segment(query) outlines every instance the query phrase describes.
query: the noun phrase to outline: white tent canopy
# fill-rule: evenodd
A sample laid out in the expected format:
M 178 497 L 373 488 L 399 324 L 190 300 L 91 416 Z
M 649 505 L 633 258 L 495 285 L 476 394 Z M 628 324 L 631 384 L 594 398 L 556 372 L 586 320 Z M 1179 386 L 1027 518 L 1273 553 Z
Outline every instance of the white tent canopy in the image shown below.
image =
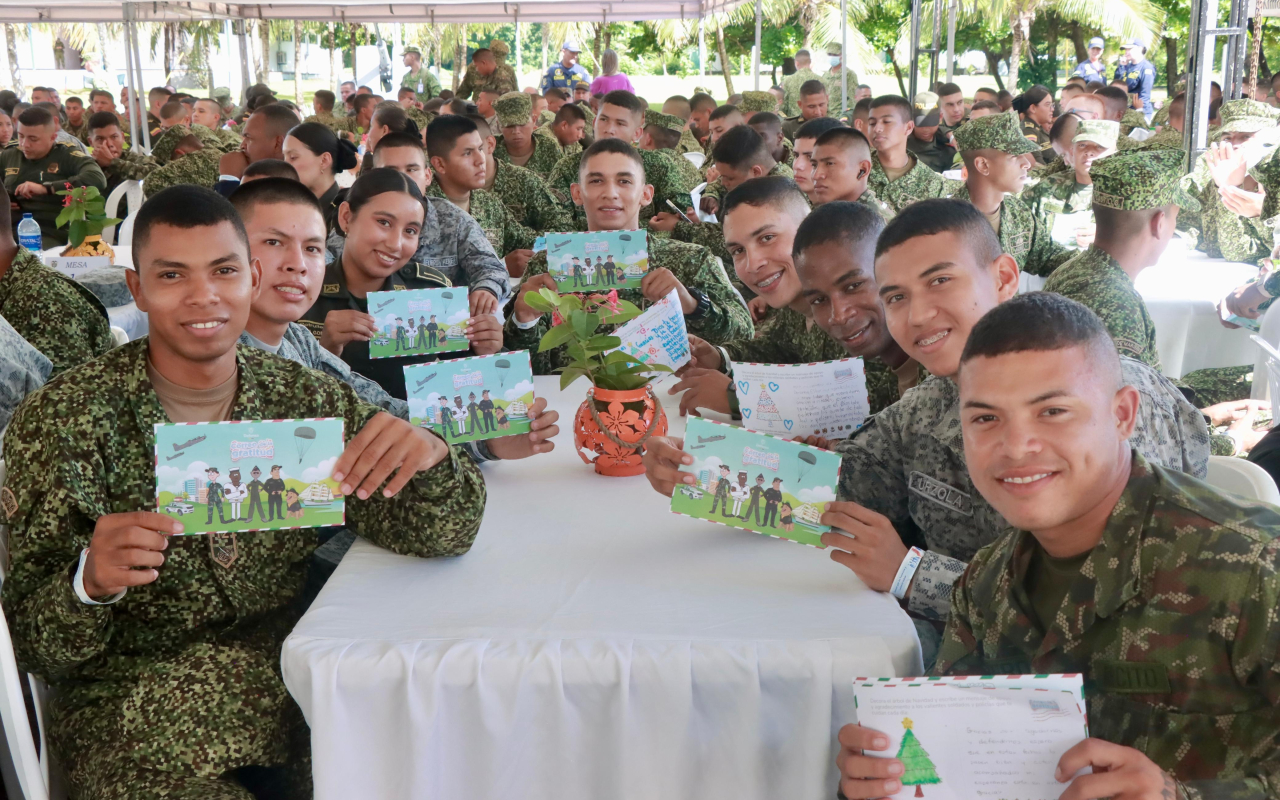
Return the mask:
M 439 23 L 626 21 L 661 19 L 697 19 L 734 8 L 745 0 L 525 0 L 521 2 L 471 2 L 467 0 L 446 0 L 430 3 L 391 3 L 374 0 L 278 0 L 256 3 L 207 2 L 199 0 L 150 0 L 146 2 L 121 2 L 117 0 L 42 0 L 30 5 L 13 0 L 0 1 L 0 22 L 37 23 L 76 22 L 121 22 L 127 18 L 125 6 L 131 7 L 138 22 L 166 22 L 215 18 L 238 19 L 271 19 L 366 22 Z

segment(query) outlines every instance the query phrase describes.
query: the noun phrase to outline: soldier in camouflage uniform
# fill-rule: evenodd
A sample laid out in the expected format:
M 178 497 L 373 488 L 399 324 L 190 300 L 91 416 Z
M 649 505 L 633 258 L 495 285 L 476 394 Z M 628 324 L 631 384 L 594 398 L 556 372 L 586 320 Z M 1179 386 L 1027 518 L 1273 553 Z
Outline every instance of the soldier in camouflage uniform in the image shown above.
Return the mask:
M 1004 251 L 1015 259 L 1020 270 L 1045 277 L 1072 255 L 1071 251 L 1051 238 L 1051 227 L 1043 214 L 1038 214 L 1014 194 L 1004 194 L 1021 191 L 1025 178 L 1025 164 L 1020 157 L 1038 150 L 1019 131 L 1017 117 L 1011 113 L 1002 113 L 971 120 L 955 131 L 954 135 L 967 169 L 966 184 L 951 195 L 955 198 L 974 202 L 993 225 Z M 1022 163 L 1022 177 L 1017 176 L 1017 165 L 1000 164 L 1009 160 Z
M 887 204 L 879 200 L 868 184 L 871 160 L 871 151 L 865 138 L 853 128 L 841 127 L 828 132 L 817 138 L 813 158 L 813 189 L 809 194 L 815 205 L 836 201 L 856 202 L 872 208 L 886 221 L 892 219 L 894 212 Z
M 908 138 L 912 135 L 906 125 L 913 124 L 912 106 L 903 98 L 891 94 L 872 100 L 868 122 L 868 138 L 875 149 L 871 156 L 871 170 L 867 183 L 868 188 L 896 213 L 906 206 L 923 199 L 947 196 L 957 185 L 950 182 L 907 151 Z M 886 160 L 891 163 L 892 178 L 884 165 Z
M 1049 310 L 1066 302 L 1044 294 L 1021 297 L 982 321 L 973 333 L 985 346 L 971 347 L 960 378 L 962 398 L 1006 409 L 1026 404 L 1022 379 L 1031 368 L 1082 405 L 1081 419 L 1103 419 L 1106 424 L 1071 423 L 1043 433 L 1044 452 L 1080 467 L 1025 494 L 1008 492 L 995 476 L 1008 467 L 994 462 L 1023 431 L 964 418 L 965 453 L 979 490 L 1011 525 L 977 554 L 956 587 L 934 675 L 969 675 L 1070 673 L 1084 676 L 1090 739 L 1057 756 L 1064 781 L 1081 771 L 1063 797 L 1132 797 L 1194 800 L 1271 797 L 1280 778 L 1277 723 L 1272 710 L 1279 694 L 1274 666 L 1277 616 L 1280 516 L 1274 507 L 1226 495 L 1203 483 L 1150 462 L 1123 440 L 1127 424 L 1113 408 L 1134 402 L 1127 390 L 1116 391 L 1120 376 L 1097 323 L 1088 327 L 1079 310 Z M 901 782 L 864 779 L 888 775 L 890 763 L 860 754 L 887 745 L 876 732 L 847 726 L 840 732 L 842 789 L 851 798 L 892 796 Z M 1010 354 L 1007 339 L 1031 340 Z M 1029 470 L 1038 466 L 1033 454 L 1026 461 Z
M 808 50 L 802 49 L 795 53 L 796 72 L 789 76 L 784 77 L 781 84 L 784 94 L 782 105 L 782 113 L 788 117 L 794 117 L 800 113 L 799 103 L 801 87 L 810 80 L 821 80 L 821 76 L 810 68 L 811 64 L 811 57 Z
M 543 179 L 527 169 L 494 159 L 490 153 L 488 164 L 488 179 L 484 188 L 501 200 L 517 223 L 537 233 L 566 232 L 573 229 L 573 222 L 571 217 L 556 199 Z
M 853 70 L 843 66 L 842 49 L 841 43 L 828 44 L 826 50 L 831 67 L 822 72 L 821 79 L 827 89 L 829 100 L 829 115 L 838 118 L 844 118 L 846 114 L 855 104 L 855 97 L 858 81 L 856 74 Z M 847 78 L 848 100 L 848 107 L 842 107 L 842 71 Z
M 476 51 L 455 95 L 462 99 L 468 99 L 474 94 L 478 97 L 480 92 L 491 92 L 499 96 L 511 92 L 519 91 L 518 82 L 512 68 L 504 62 L 509 49 L 506 44 L 499 40 L 492 40 L 488 49 Z
M 649 267 L 640 289 L 620 288 L 617 296 L 643 308 L 674 290 L 680 296 L 688 332 L 714 344 L 752 334 L 753 328 L 749 312 L 728 279 L 723 263 L 703 247 L 646 235 Z M 578 199 L 584 204 L 589 230 L 637 230 L 640 226 L 639 214 L 648 188 L 644 175 L 634 173 L 643 169 L 642 153 L 613 138 L 603 138 L 586 151 L 584 169 L 598 170 L 605 175 L 605 188 L 581 185 Z M 563 346 L 538 354 L 536 345 L 549 327 L 549 319 L 528 307 L 520 296 L 506 325 L 505 340 L 508 349 L 530 349 L 536 374 L 549 374 L 566 363 Z M 529 262 L 521 292 L 555 287 L 548 273 L 547 254 L 543 250 Z M 605 204 L 621 206 L 621 214 L 604 210 Z M 595 219 L 607 220 L 609 227 L 591 222 Z M 630 176 L 631 182 L 623 185 L 622 176 Z
M 279 676 L 280 645 L 300 614 L 300 599 L 316 539 L 298 531 L 168 539 L 182 527 L 172 519 L 146 513 L 156 502 L 153 426 L 186 407 L 166 403 L 148 356 L 150 342 L 178 329 L 179 300 L 168 306 L 151 302 L 152 338 L 133 342 L 41 389 L 15 414 L 7 440 L 6 512 L 13 565 L 2 590 L 16 654 L 24 669 L 45 676 L 56 692 L 50 711 L 50 743 L 66 769 L 73 797 L 250 799 L 240 769 L 286 765 L 292 795 L 310 796 L 306 727 Z M 478 529 L 485 499 L 483 479 L 475 465 L 428 432 L 416 430 L 358 399 L 349 387 L 304 367 L 234 343 L 248 311 L 249 253 L 228 220 L 195 220 L 199 207 L 172 193 L 163 225 L 180 225 L 206 246 L 192 249 L 148 238 L 140 217 L 139 286 L 157 281 L 161 266 L 147 262 L 148 251 L 186 260 L 189 253 L 236 253 L 242 290 L 220 296 L 237 325 L 219 337 L 222 361 L 235 366 L 234 403 L 224 418 L 252 420 L 329 416 L 343 418 L 348 444 L 339 471 L 371 442 L 403 441 L 407 452 L 387 496 L 366 484 L 364 466 L 342 476 L 348 528 L 394 552 L 425 557 L 466 553 Z M 180 356 L 167 369 L 194 370 L 194 363 Z M 126 534 L 138 549 L 114 555 Z M 182 353 L 182 343 L 168 343 L 170 353 Z
M 400 86 L 412 90 L 415 94 L 416 100 L 420 103 L 424 103 L 440 94 L 441 86 L 438 79 L 426 66 L 421 63 L 421 50 L 415 46 L 406 46 L 403 50 L 403 63 L 409 70 L 402 78 Z
M 701 183 L 701 175 L 698 169 L 679 151 L 680 137 L 685 132 L 685 122 L 680 117 L 650 110 L 645 110 L 645 132 L 640 145 L 641 149 L 657 151 L 668 155 L 686 183 L 695 186 Z
M 523 92 L 510 92 L 501 96 L 494 104 L 498 124 L 506 135 L 508 128 L 515 129 L 509 132 L 512 137 L 523 136 L 531 149 L 522 156 L 513 156 L 508 150 L 507 135 L 499 137 L 493 155 L 495 159 L 528 169 L 545 180 L 564 154 L 554 136 L 536 134 L 532 121 L 530 96 Z
M 1052 227 L 1055 214 L 1071 214 L 1081 212 L 1091 212 L 1093 192 L 1092 180 L 1089 173 L 1093 163 L 1115 152 L 1119 134 L 1118 122 L 1106 120 L 1082 120 L 1078 124 L 1070 145 L 1072 149 L 1071 158 L 1073 165 L 1064 171 L 1054 172 L 1023 192 L 1021 199 L 1037 213 L 1043 215 Z
M 531 250 L 538 233 L 521 224 L 498 196 L 482 188 L 476 188 L 462 191 L 467 195 L 467 206 L 458 206 L 479 224 L 495 253 L 506 255 L 518 250 Z M 443 178 L 437 173 L 436 179 L 428 188 L 428 196 L 453 201 L 447 196 Z M 450 191 L 457 187 L 450 186 Z
M 153 158 L 127 146 L 124 131 L 120 128 L 118 118 L 111 112 L 97 112 L 90 117 L 90 143 L 92 147 L 92 156 L 106 177 L 106 185 L 101 194 L 107 195 L 125 180 L 142 180 L 159 166 Z
M 748 120 L 754 113 L 767 112 L 774 113 L 777 109 L 777 98 L 768 91 L 747 91 L 742 93 L 743 98 L 737 107 Z
M 43 385 L 52 373 L 52 362 L 19 334 L 4 318 L 0 315 L 0 458 L 3 457 L 3 434 L 12 416 L 25 397 Z
M 1120 121 L 1121 134 L 1127 136 L 1135 129 L 1139 129 L 1148 130 L 1148 125 L 1146 119 L 1142 112 L 1134 109 L 1130 109 L 1125 112 Z
M 219 165 L 223 152 L 212 147 L 205 147 L 186 125 L 178 125 L 171 128 L 154 141 L 151 155 L 161 166 L 150 174 L 145 181 L 144 190 L 148 196 L 152 196 L 172 186 L 187 184 L 211 188 L 217 183 L 220 174 Z

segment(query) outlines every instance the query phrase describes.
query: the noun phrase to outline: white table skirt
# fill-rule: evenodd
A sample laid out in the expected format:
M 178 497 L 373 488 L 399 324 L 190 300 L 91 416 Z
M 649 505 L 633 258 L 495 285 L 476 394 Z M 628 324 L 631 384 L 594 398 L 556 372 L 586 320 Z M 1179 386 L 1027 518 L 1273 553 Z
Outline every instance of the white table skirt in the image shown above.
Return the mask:
M 537 378 L 537 387 L 563 415 L 555 452 L 538 458 L 484 466 L 490 493 L 484 523 L 471 553 L 453 560 L 400 557 L 359 540 L 287 641 L 281 658 L 285 681 L 311 726 L 317 800 L 360 797 L 555 800 L 830 798 L 835 793 L 835 732 L 853 718 L 852 677 L 919 674 L 921 656 L 912 623 L 889 596 L 868 591 L 853 574 L 813 548 L 670 514 L 666 499 L 651 491 L 645 478 L 597 477 L 573 452 L 569 418 L 586 390 L 581 381 L 561 396 L 553 379 Z

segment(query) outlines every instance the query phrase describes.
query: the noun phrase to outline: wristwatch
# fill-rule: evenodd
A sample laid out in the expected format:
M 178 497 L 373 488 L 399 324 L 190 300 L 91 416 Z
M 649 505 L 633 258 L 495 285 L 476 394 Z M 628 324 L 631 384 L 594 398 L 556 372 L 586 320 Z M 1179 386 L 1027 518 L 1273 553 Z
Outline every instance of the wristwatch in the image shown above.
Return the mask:
M 686 289 L 697 302 L 696 307 L 693 312 L 684 315 L 690 319 L 702 319 L 710 310 L 711 306 L 711 302 L 707 294 L 696 288 L 686 287 Z

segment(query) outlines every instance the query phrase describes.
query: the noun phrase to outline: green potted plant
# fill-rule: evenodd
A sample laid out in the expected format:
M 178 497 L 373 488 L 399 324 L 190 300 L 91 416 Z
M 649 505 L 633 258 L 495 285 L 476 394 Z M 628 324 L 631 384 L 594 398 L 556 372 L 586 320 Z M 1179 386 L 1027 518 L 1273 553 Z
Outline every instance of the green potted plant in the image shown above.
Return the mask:
M 54 222 L 58 228 L 68 228 L 68 246 L 59 254 L 62 259 L 73 259 L 77 262 L 75 266 L 81 269 L 110 265 L 115 255 L 111 247 L 100 238 L 105 227 L 119 223 L 121 219 L 105 216 L 105 200 L 95 186 L 72 187 L 68 182 L 64 189 L 56 194 L 64 197 L 63 208 Z
M 552 314 L 554 324 L 540 339 L 539 353 L 564 345 L 571 363 L 560 369 L 562 390 L 579 378 L 586 377 L 592 385 L 574 419 L 574 439 L 579 455 L 600 474 L 612 476 L 638 475 L 645 472 L 641 457 L 645 442 L 653 435 L 664 435 L 668 429 L 666 417 L 650 383 L 658 374 L 672 371 L 666 365 L 647 363 L 620 350 L 621 338 L 600 331 L 601 326 L 617 326 L 635 318 L 641 311 L 631 302 L 601 295 L 561 295 L 547 288 L 525 295 L 525 303 L 539 312 Z M 594 460 L 587 459 L 584 450 L 596 453 Z

